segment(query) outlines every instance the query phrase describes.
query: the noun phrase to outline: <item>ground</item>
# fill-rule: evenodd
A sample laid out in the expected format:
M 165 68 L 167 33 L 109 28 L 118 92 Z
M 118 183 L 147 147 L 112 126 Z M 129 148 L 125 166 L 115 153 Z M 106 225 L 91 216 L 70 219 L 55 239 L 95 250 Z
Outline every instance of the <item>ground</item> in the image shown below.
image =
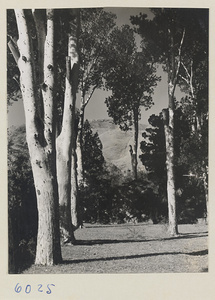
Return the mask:
M 26 274 L 43 274 L 47 273 L 62 274 L 70 274 L 74 273 L 78 274 L 97 273 L 164 273 L 208 272 L 208 234 L 206 224 L 183 225 L 179 225 L 179 236 L 175 237 L 170 237 L 167 231 L 166 225 L 140 224 L 106 225 L 95 225 L 85 224 L 84 228 L 76 230 L 75 234 L 77 241 L 77 245 L 68 245 L 62 247 L 63 263 L 52 267 L 40 266 L 33 266 L 23 272 Z

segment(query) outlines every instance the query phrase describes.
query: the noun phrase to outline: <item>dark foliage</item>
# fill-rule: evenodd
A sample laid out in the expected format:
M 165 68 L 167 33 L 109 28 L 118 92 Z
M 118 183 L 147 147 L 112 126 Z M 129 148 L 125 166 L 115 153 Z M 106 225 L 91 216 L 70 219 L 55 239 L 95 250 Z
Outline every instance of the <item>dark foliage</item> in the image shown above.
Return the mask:
M 119 169 L 113 166 L 106 166 L 102 151 L 102 145 L 97 133 L 93 133 L 91 129 L 88 121 L 86 121 L 84 127 L 83 161 L 85 181 L 85 185 L 81 189 L 81 196 L 83 208 L 83 218 L 85 222 L 95 223 L 96 222 L 105 224 L 110 223 L 139 222 L 152 219 L 154 223 L 158 223 L 160 221 L 165 219 L 167 214 L 166 207 L 166 203 L 160 202 L 157 195 L 155 194 L 150 186 L 151 184 L 144 179 L 144 176 L 136 182 L 127 177 L 127 178 L 123 176 Z
M 27 145 L 25 139 L 25 131 L 24 127 L 20 127 L 13 132 L 9 134 L 8 141 L 8 206 L 9 228 L 9 272 L 18 272 L 27 267 L 34 260 L 36 240 L 37 230 L 37 212 L 36 197 L 29 157 Z
M 83 219 L 87 222 L 108 222 L 108 218 L 106 216 L 108 213 L 108 200 L 107 193 L 108 189 L 106 185 L 107 185 L 107 181 L 105 177 L 107 173 L 105 162 L 102 151 L 102 145 L 97 133 L 93 133 L 90 125 L 87 119 L 84 124 L 83 137 L 83 159 L 84 181 L 85 184 L 80 188 L 81 196 L 81 201 L 83 208 Z
M 175 135 L 174 139 L 175 147 L 175 167 L 176 189 L 177 211 L 178 223 L 195 223 L 198 218 L 204 217 L 205 211 L 205 192 L 202 177 L 202 167 L 204 170 L 204 161 L 207 160 L 207 144 L 203 146 L 192 131 L 188 118 L 179 107 L 175 112 Z M 160 201 L 166 202 L 166 190 L 165 186 L 166 180 L 165 149 L 165 141 L 162 114 L 158 116 L 152 115 L 149 119 L 149 123 L 152 127 L 146 129 L 146 130 L 143 134 L 144 139 L 141 143 L 141 152 L 140 158 L 148 173 L 148 179 L 153 182 L 154 187 L 153 188 L 155 195 L 159 195 Z M 191 171 L 195 172 L 195 175 L 189 175 Z

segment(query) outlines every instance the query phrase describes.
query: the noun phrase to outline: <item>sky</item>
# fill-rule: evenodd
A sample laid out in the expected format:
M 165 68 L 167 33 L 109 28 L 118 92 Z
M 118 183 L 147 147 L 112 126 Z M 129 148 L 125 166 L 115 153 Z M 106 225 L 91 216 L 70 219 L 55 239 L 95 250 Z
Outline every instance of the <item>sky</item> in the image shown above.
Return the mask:
M 158 75 L 162 78 L 155 89 L 153 97 L 154 104 L 150 110 L 146 111 L 143 107 L 141 113 L 141 118 L 140 123 L 147 124 L 148 118 L 153 114 L 159 114 L 164 107 L 165 109 L 168 105 L 167 86 L 167 75 L 163 72 L 161 66 L 158 69 Z M 105 92 L 102 90 L 96 90 L 93 95 L 89 103 L 86 108 L 85 114 L 85 118 L 89 120 L 104 119 L 109 118 L 106 106 L 104 102 L 109 92 Z M 148 14 L 150 16 L 151 14 L 149 8 L 125 8 L 120 7 L 116 8 L 105 8 L 106 11 L 110 11 L 116 14 L 117 18 L 116 22 L 118 26 L 122 26 L 124 24 L 130 24 L 129 20 L 131 15 L 138 15 L 140 12 Z M 20 100 L 13 103 L 13 105 L 9 107 L 8 120 L 8 127 L 12 126 L 17 126 L 21 125 L 25 123 L 24 112 L 22 100 Z M 181 97 L 180 91 L 176 89 L 176 96 Z M 77 103 L 79 98 L 77 97 Z

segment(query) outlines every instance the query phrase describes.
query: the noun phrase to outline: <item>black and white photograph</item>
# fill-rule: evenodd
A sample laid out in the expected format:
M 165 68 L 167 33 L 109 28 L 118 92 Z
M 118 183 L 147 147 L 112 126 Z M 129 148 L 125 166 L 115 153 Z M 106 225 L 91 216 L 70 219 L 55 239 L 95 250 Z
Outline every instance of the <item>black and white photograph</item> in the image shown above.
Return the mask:
M 35 287 L 29 282 L 20 280 L 35 275 L 132 275 L 198 274 L 206 276 L 210 273 L 209 245 L 211 216 L 209 206 L 209 27 L 211 19 L 209 7 L 157 6 L 128 7 L 118 6 L 104 6 L 93 7 L 62 7 L 45 8 L 11 7 L 6 9 L 6 38 L 7 140 L 7 245 L 8 249 L 7 276 L 16 275 L 19 279 L 13 288 L 15 295 L 29 296 Z M 39 281 L 35 286 L 39 295 L 54 293 L 55 283 Z M 174 299 L 163 296 L 156 299 Z

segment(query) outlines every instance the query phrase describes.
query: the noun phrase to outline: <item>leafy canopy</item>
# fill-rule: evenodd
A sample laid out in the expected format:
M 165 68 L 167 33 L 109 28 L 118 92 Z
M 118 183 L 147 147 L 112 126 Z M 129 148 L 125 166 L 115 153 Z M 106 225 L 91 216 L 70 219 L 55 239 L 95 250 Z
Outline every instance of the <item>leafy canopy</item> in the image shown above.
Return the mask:
M 108 55 L 106 61 L 105 77 L 106 83 L 106 88 L 113 93 L 105 100 L 108 108 L 108 113 L 113 119 L 115 124 L 119 125 L 121 129 L 128 130 L 133 123 L 134 113 L 138 113 L 140 118 L 140 106 L 143 106 L 147 109 L 151 107 L 153 103 L 152 94 L 157 81 L 159 79 L 156 75 L 156 71 L 155 66 L 151 63 L 150 58 L 145 50 L 139 51 L 138 50 L 136 43 L 133 29 L 127 25 L 125 25 L 120 28 L 115 28 L 110 35 L 110 43 L 108 49 Z

